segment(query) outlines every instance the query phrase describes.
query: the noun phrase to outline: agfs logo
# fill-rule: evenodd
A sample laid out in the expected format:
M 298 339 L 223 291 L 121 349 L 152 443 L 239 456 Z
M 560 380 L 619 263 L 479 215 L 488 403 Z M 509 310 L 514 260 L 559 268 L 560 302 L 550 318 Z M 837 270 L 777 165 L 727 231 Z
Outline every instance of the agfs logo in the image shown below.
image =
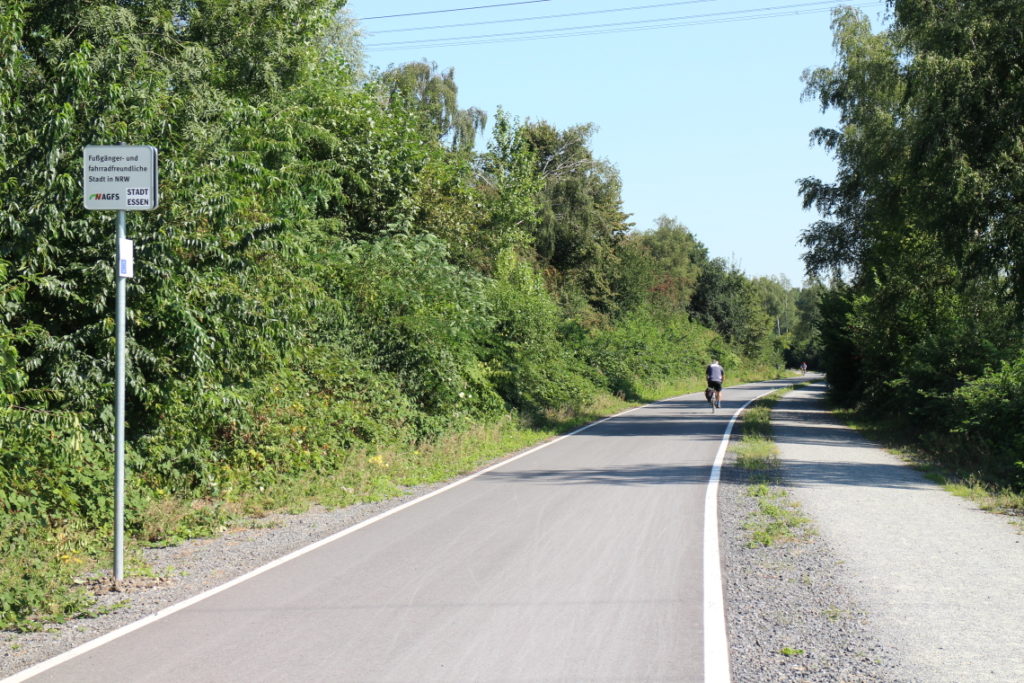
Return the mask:
M 116 201 L 120 199 L 120 193 L 97 193 L 90 195 L 89 200 L 107 201 Z

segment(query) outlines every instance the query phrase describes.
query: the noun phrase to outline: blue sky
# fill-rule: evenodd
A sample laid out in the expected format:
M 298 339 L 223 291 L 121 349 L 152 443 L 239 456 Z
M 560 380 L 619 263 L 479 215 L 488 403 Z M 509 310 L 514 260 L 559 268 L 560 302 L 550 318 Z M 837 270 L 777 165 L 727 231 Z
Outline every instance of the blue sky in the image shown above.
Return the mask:
M 348 10 L 362 27 L 368 68 L 426 59 L 454 69 L 461 107 L 475 106 L 492 114 L 499 106 L 520 119 L 545 120 L 559 128 L 590 122 L 598 127 L 591 148 L 618 168 L 622 177 L 624 206 L 639 230 L 648 230 L 662 213 L 681 221 L 716 255 L 733 261 L 750 276 L 784 275 L 796 286 L 804 280 L 799 234 L 818 215 L 801 207 L 796 180 L 809 175 L 832 180 L 836 167 L 824 150 L 808 144 L 811 129 L 835 124 L 835 113 L 822 114 L 816 101 L 801 102 L 803 70 L 833 64 L 830 4 L 796 0 L 484 0 L 349 0 Z M 388 43 L 454 37 L 468 45 L 382 45 Z M 563 33 L 594 33 L 543 39 L 537 33 L 518 36 L 493 35 L 561 28 Z M 853 1 L 879 24 L 883 2 Z M 373 16 L 419 13 L 411 16 L 371 20 Z M 663 26 L 646 30 L 624 30 L 654 25 Z M 457 27 L 449 25 L 500 22 Z

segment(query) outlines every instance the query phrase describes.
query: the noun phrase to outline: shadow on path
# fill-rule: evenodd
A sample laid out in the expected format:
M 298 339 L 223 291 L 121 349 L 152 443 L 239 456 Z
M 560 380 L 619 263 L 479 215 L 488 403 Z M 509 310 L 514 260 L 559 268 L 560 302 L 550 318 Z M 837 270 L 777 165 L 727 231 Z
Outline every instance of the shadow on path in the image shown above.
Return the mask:
M 684 483 L 705 484 L 708 480 L 711 468 L 707 465 L 689 465 L 681 464 L 671 465 L 652 464 L 617 467 L 577 469 L 538 469 L 518 471 L 495 470 L 482 475 L 480 479 L 496 481 L 506 481 L 515 480 L 558 485 L 581 485 L 604 484 L 618 486 L 641 486 L 670 485 Z
M 886 454 L 882 448 L 868 441 L 828 412 L 824 385 L 813 385 L 804 388 L 778 402 L 772 414 L 773 431 L 779 447 L 784 479 L 788 485 L 795 487 L 842 486 L 857 486 L 896 489 L 929 489 L 935 486 L 911 467 Z

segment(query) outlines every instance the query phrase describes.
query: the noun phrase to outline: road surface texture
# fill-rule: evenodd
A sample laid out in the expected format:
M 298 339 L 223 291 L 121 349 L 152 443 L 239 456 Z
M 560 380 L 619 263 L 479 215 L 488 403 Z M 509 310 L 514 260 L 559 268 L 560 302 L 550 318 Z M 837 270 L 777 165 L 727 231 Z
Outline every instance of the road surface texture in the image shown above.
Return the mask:
M 728 389 L 722 410 L 713 415 L 698 395 L 662 401 L 610 419 L 450 488 L 41 673 L 36 681 L 584 681 L 703 681 L 702 551 L 705 493 L 716 452 L 729 417 L 750 398 L 792 382 L 782 381 Z
M 855 584 L 851 587 L 884 641 L 898 651 L 908 677 L 929 683 L 1011 683 L 1024 681 L 1024 533 L 1006 517 L 984 512 L 972 503 L 949 494 L 895 456 L 859 437 L 827 412 L 821 383 L 793 391 L 776 404 L 772 419 L 779 448 L 785 485 L 843 564 L 844 572 Z

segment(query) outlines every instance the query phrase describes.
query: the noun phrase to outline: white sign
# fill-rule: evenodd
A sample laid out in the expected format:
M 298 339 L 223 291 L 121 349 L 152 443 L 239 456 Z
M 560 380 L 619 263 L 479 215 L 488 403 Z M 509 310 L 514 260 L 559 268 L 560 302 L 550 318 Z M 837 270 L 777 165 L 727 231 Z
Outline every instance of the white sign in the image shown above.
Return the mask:
M 152 210 L 158 207 L 158 154 L 156 148 L 151 146 L 97 145 L 83 147 L 83 183 L 85 208 L 91 210 Z
M 134 244 L 132 239 L 120 238 L 118 246 L 118 264 L 117 273 L 118 277 L 131 278 L 134 276 L 134 259 L 133 255 L 134 249 Z

